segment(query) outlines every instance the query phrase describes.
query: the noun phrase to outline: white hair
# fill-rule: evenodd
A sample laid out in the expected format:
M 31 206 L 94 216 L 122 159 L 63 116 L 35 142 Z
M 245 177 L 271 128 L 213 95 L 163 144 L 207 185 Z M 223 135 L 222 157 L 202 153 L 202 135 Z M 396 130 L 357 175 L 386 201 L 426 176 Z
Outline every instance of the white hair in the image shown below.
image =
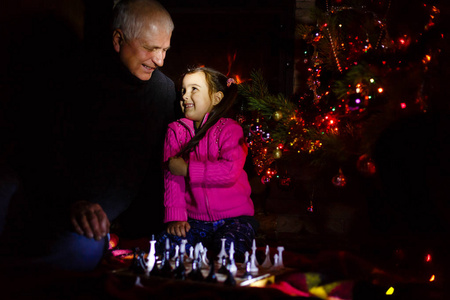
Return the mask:
M 174 30 L 174 25 L 170 15 L 164 7 L 159 2 L 152 0 L 122 0 L 117 2 L 114 8 L 113 23 L 112 21 L 113 30 L 121 29 L 127 39 L 133 39 L 142 37 L 147 32 L 152 30 L 156 25 L 166 29 L 169 34 Z

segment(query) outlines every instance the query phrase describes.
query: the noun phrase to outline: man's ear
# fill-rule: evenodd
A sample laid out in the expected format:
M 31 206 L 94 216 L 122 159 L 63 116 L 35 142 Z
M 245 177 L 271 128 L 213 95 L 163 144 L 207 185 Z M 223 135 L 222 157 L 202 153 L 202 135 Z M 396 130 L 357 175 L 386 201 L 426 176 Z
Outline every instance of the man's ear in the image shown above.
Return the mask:
M 124 41 L 124 37 L 123 32 L 119 29 L 115 29 L 113 32 L 113 46 L 116 52 L 119 53 L 120 51 L 121 46 Z
M 219 92 L 214 93 L 213 98 L 213 105 L 217 105 L 222 100 L 224 96 L 223 92 L 219 91 Z

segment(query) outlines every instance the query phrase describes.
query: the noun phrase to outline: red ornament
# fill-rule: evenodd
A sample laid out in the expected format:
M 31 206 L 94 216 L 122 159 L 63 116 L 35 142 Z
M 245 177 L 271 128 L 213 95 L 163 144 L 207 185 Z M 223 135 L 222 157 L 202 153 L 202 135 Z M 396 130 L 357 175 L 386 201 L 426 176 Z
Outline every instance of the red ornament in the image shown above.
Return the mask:
M 371 176 L 375 174 L 376 172 L 376 168 L 375 164 L 372 160 L 369 155 L 365 154 L 364 154 L 360 156 L 357 162 L 357 170 L 365 176 Z
M 337 186 L 338 187 L 343 187 L 345 186 L 347 182 L 347 178 L 343 175 L 343 173 L 341 169 L 339 169 L 339 174 L 333 177 L 332 180 L 333 185 Z

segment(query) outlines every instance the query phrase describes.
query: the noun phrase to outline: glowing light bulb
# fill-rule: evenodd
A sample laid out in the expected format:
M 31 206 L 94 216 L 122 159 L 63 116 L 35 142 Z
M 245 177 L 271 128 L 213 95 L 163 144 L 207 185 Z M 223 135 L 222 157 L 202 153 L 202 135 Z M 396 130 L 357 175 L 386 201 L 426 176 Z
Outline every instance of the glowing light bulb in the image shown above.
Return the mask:
M 386 292 L 385 294 L 388 295 L 392 295 L 394 292 L 394 288 L 392 287 L 390 287 Z

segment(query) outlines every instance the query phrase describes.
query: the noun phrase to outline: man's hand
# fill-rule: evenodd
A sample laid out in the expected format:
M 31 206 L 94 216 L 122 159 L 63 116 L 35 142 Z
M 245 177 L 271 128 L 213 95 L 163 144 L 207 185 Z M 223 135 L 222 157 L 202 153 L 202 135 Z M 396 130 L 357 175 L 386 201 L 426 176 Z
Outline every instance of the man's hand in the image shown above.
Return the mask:
M 169 158 L 169 162 L 168 168 L 169 166 L 169 171 L 174 175 L 178 175 L 185 176 L 186 178 L 188 171 L 188 165 L 183 158 L 179 157 L 173 157 Z
M 180 237 L 186 237 L 186 233 L 189 232 L 190 228 L 191 228 L 189 223 L 185 221 L 176 221 L 172 222 L 169 222 L 167 225 L 167 231 L 169 234 L 176 235 Z
M 96 203 L 92 203 L 87 201 L 78 201 L 73 204 L 71 208 L 71 222 L 76 232 L 81 235 L 84 235 L 89 238 L 95 238 L 97 241 L 106 236 L 109 231 L 110 223 L 106 214 L 100 205 Z

